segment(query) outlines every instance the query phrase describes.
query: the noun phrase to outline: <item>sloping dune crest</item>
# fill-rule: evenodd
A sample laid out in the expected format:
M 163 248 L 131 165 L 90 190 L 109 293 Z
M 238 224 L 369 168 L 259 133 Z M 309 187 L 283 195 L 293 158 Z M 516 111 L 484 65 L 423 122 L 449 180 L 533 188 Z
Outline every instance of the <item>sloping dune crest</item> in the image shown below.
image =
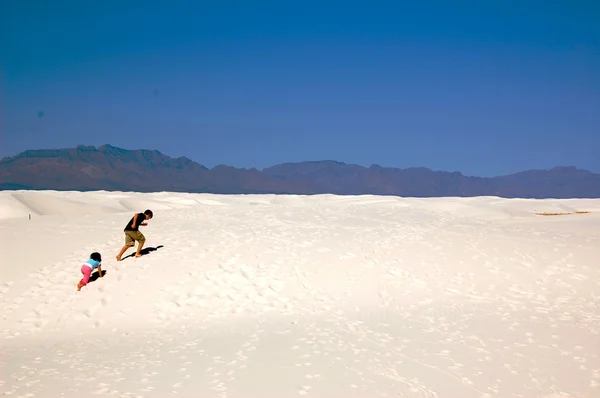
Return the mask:
M 54 195 L 35 192 L 29 192 L 25 193 L 15 193 L 10 196 L 23 205 L 27 209 L 29 213 L 42 216 L 47 215 L 75 216 L 104 214 L 122 211 L 122 208 L 87 203 Z M 6 214 L 6 211 L 1 212 Z
M 143 211 L 146 209 L 151 209 L 155 211 L 165 210 L 179 208 L 186 208 L 190 206 L 188 205 L 155 200 L 148 200 L 133 198 L 131 199 L 122 199 L 117 202 L 126 210 L 129 211 Z
M 0 191 L 0 219 L 15 218 L 19 218 L 26 217 L 31 213 L 31 209 L 24 203 L 16 199 L 13 195 L 3 194 Z
M 0 193 L 0 219 L 7 219 L 27 217 L 31 214 L 37 216 L 54 216 L 77 217 L 91 215 L 99 215 L 113 213 L 144 211 L 146 209 L 157 211 L 189 208 L 195 206 L 226 206 L 225 201 L 199 196 L 195 198 L 182 196 L 154 196 L 150 194 L 143 196 L 133 193 L 128 194 L 95 192 L 21 191 L 6 191 Z
M 574 214 L 578 212 L 595 212 L 599 210 L 598 201 L 583 199 L 555 200 L 520 199 L 509 199 L 494 197 L 481 197 L 467 198 L 454 197 L 450 198 L 432 198 L 406 199 L 407 203 L 411 203 L 413 207 L 443 213 L 451 213 L 457 216 L 491 220 L 516 219 L 535 217 L 542 213 L 551 214 Z

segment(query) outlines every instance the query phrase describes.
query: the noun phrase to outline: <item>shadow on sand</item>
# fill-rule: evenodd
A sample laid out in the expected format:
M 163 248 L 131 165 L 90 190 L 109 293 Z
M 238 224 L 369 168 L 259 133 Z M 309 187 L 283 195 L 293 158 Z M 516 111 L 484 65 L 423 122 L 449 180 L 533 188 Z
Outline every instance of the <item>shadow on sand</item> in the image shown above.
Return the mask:
M 151 247 L 143 248 L 140 252 L 140 254 L 143 256 L 155 251 L 165 246 L 161 245 L 159 245 L 155 247 Z M 135 257 L 135 252 L 136 254 L 135 250 L 134 252 L 122 258 L 121 260 L 124 260 L 130 257 Z
M 90 277 L 88 283 L 91 283 L 95 281 L 100 278 L 100 276 L 98 272 L 94 272 Z M 103 277 L 106 275 L 107 271 L 105 270 L 102 271 L 102 275 Z

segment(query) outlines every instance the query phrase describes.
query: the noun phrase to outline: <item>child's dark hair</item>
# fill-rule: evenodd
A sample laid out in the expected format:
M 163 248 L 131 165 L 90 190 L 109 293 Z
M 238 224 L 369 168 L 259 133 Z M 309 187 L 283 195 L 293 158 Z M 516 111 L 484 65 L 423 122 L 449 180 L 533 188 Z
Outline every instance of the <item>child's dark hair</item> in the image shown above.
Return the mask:
M 90 258 L 95 261 L 100 262 L 101 260 L 101 254 L 97 252 L 93 252 L 92 254 L 91 252 Z
M 147 215 L 149 215 L 151 219 L 152 217 L 153 219 L 153 213 L 152 211 L 148 209 L 149 210 L 145 210 L 144 214 Z

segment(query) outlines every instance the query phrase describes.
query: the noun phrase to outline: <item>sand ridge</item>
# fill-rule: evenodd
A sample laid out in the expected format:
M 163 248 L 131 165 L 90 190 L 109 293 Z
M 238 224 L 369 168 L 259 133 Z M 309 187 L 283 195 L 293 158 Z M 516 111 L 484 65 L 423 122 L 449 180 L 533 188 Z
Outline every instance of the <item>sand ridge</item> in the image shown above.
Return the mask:
M 600 269 L 596 266 L 600 251 L 599 210 L 600 200 L 539 201 L 492 198 L 412 198 L 320 195 L 312 196 L 107 193 L 21 192 L 28 206 L 45 210 L 33 220 L 11 217 L 0 220 L 0 231 L 7 248 L 0 255 L 1 274 L 0 306 L 0 392 L 18 396 L 149 396 L 286 397 L 301 396 L 334 397 L 414 396 L 433 397 L 596 397 L 600 387 L 600 354 L 595 348 L 600 337 Z M 113 259 L 123 243 L 122 229 L 136 206 L 158 209 L 145 231 L 151 252 L 139 259 L 129 257 L 118 263 Z M 91 251 L 101 251 L 107 275 L 76 292 L 80 264 Z M 589 210 L 589 214 L 552 221 L 534 214 L 539 208 Z M 36 242 L 39 248 L 15 255 L 22 232 L 30 237 L 36 229 L 41 234 L 65 234 Z M 56 245 L 56 261 L 44 265 L 43 252 Z M 0 203 L 12 209 L 11 192 L 0 192 Z M 94 210 L 82 215 L 79 203 L 88 203 Z M 83 371 L 93 364 L 98 372 Z M 23 271 L 13 271 L 15 261 Z

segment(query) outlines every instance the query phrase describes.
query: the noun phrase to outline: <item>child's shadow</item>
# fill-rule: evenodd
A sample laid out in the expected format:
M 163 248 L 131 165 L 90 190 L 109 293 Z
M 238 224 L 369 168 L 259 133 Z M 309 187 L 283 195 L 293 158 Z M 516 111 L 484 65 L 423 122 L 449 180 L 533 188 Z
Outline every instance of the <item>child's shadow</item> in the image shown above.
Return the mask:
M 89 283 L 96 281 L 100 276 L 98 272 L 95 272 L 90 276 L 88 284 Z M 102 277 L 104 277 L 108 271 L 104 270 L 102 272 Z
M 141 256 L 146 255 L 159 249 L 165 246 L 161 245 L 159 245 L 155 247 L 151 247 L 143 248 L 140 252 Z M 123 260 L 130 257 L 135 257 L 135 252 L 121 259 Z

